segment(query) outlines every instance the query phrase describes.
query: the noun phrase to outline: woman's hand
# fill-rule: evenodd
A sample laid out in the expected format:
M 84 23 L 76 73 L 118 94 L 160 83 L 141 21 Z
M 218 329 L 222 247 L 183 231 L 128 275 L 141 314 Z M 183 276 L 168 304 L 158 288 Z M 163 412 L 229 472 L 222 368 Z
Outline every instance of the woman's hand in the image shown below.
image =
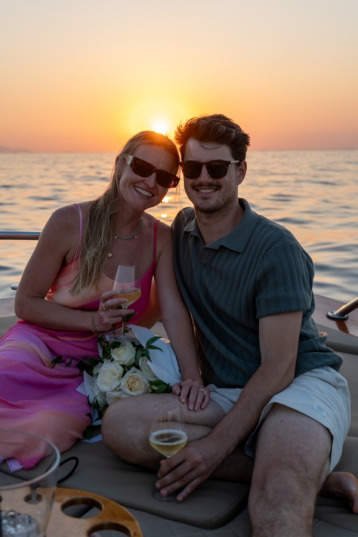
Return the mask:
M 114 290 L 103 292 L 99 305 L 99 309 L 92 314 L 92 328 L 94 333 L 108 332 L 119 323 L 123 323 L 123 318 L 132 313 L 134 313 L 134 309 L 128 309 L 121 307 L 123 303 L 126 304 L 126 299 L 116 297 L 116 291 Z
M 199 381 L 194 381 L 190 379 L 185 380 L 177 383 L 173 386 L 172 390 L 174 394 L 179 396 L 180 402 L 183 403 L 187 402 L 187 406 L 189 410 L 197 411 L 197 410 L 206 408 L 209 403 L 210 399 L 210 386 L 204 387 Z

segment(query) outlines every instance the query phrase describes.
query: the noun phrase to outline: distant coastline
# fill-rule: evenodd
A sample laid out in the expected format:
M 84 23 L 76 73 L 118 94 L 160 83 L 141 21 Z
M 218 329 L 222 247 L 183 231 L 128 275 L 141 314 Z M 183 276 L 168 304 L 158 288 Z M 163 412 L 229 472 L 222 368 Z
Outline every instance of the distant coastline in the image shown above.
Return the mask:
M 6 146 L 0 146 L 0 153 L 30 153 L 30 151 L 26 149 L 21 149 L 5 147 Z

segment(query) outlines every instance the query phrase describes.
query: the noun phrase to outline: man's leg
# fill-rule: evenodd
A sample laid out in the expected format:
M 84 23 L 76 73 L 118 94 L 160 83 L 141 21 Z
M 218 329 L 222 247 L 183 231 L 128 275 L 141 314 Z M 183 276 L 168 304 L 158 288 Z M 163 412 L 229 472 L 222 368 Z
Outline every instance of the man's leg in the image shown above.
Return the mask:
M 358 480 L 353 474 L 346 472 L 340 471 L 338 472 L 332 472 L 327 478 L 320 492 L 324 496 L 340 498 L 346 500 L 351 509 L 354 513 L 358 513 Z
M 275 405 L 266 418 L 258 435 L 251 489 L 249 499 L 249 510 L 253 528 L 253 537 L 288 537 L 312 537 L 312 524 L 316 497 L 326 478 L 329 470 L 329 459 L 331 447 L 331 436 L 328 430 L 316 421 L 296 411 L 280 405 Z
M 102 429 L 103 441 L 107 447 L 123 460 L 156 470 L 162 457 L 149 445 L 149 436 L 154 406 L 158 402 L 164 401 L 181 404 L 177 396 L 173 394 L 148 394 L 141 396 L 131 397 L 117 401 L 108 408 L 103 418 Z M 224 416 L 224 412 L 219 405 L 211 401 L 206 409 L 195 412 L 188 410 L 186 404 L 182 405 L 183 413 L 189 441 L 201 438 L 207 435 L 212 429 Z

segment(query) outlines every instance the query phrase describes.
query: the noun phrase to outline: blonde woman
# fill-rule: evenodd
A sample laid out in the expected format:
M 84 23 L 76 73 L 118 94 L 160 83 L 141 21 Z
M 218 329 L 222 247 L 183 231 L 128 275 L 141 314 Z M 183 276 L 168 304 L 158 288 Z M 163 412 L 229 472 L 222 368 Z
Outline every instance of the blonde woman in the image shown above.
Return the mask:
M 15 306 L 16 314 L 21 320 L 4 335 L 0 342 L 0 427 L 11 427 L 41 435 L 52 440 L 62 452 L 79 439 L 90 422 L 87 398 L 75 390 L 83 380 L 75 364 L 84 356 L 98 357 L 97 335 L 112 329 L 113 325 L 122 323 L 123 316 L 136 312 L 130 322 L 150 326 L 155 319 L 149 312 L 152 283 L 155 282 L 162 320 L 178 358 L 183 381 L 174 388 L 176 393 L 193 411 L 208 404 L 209 395 L 203 389 L 197 364 L 191 321 L 178 290 L 173 270 L 171 229 L 148 214 L 146 210 L 160 203 L 169 188 L 176 186 L 179 180 L 177 176 L 179 157 L 175 144 L 167 137 L 151 131 L 144 131 L 132 137 L 116 158 L 111 181 L 106 191 L 98 199 L 64 207 L 54 212 L 45 226 L 33 254 L 26 267 L 17 292 Z M 118 264 L 137 266 L 142 295 L 129 309 L 117 308 L 124 300 L 112 296 L 113 282 Z M 51 361 L 58 356 L 73 359 L 70 368 L 60 364 L 52 367 Z M 19 460 L 26 466 L 23 453 L 19 452 Z

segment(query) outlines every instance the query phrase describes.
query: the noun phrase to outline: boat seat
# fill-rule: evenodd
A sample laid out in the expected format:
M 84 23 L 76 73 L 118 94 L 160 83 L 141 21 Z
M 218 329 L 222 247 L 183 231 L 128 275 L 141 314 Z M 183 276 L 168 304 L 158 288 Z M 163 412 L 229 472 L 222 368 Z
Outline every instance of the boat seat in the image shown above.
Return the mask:
M 139 523 L 145 537 L 251 537 L 251 527 L 247 509 L 247 498 L 249 489 L 246 484 L 215 480 L 209 480 L 204 483 L 186 500 L 182 504 L 156 501 L 152 495 L 156 473 L 125 462 L 113 455 L 102 442 L 92 443 L 80 442 L 62 455 L 62 461 L 71 456 L 79 457 L 79 465 L 75 472 L 60 485 L 64 487 L 88 490 L 107 497 L 120 503 L 131 512 Z M 353 514 L 345 503 L 338 499 L 319 497 L 316 504 L 314 523 L 314 537 L 358 537 L 358 515 Z M 348 381 L 351 390 L 352 406 L 352 421 L 348 436 L 344 445 L 343 453 L 336 469 L 358 474 L 358 350 L 356 354 L 343 353 L 344 362 L 341 371 Z
M 318 329 L 322 332 L 324 332 L 327 336 L 326 344 L 337 352 L 352 354 L 358 353 L 358 339 L 356 336 L 339 331 L 334 328 L 331 328 L 317 324 Z
M 128 509 L 135 517 L 141 527 L 144 537 L 251 537 L 251 527 L 247 507 L 247 500 L 249 488 L 246 484 L 215 480 L 209 480 L 202 484 L 183 504 L 156 501 L 152 496 L 156 473 L 125 462 L 114 456 L 101 441 L 96 443 L 78 442 L 69 450 L 61 455 L 61 461 L 73 455 L 79 458 L 79 464 L 75 472 L 61 483 L 61 487 L 92 492 L 116 501 Z M 337 349 L 343 356 L 342 374 L 347 378 L 350 388 L 352 404 L 352 418 L 348 436 L 344 445 L 343 453 L 336 469 L 351 472 L 358 476 L 358 351 L 355 337 L 344 334 L 330 333 L 325 326 L 322 330 L 328 332 L 327 344 Z M 353 514 L 345 503 L 338 499 L 319 497 L 317 501 L 313 526 L 313 537 L 358 537 L 358 515 Z M 16 322 L 16 316 L 0 318 L 0 333 Z M 160 324 L 152 329 L 164 338 L 163 328 Z M 156 331 L 159 326 L 163 332 Z M 346 347 L 352 352 L 345 352 Z

